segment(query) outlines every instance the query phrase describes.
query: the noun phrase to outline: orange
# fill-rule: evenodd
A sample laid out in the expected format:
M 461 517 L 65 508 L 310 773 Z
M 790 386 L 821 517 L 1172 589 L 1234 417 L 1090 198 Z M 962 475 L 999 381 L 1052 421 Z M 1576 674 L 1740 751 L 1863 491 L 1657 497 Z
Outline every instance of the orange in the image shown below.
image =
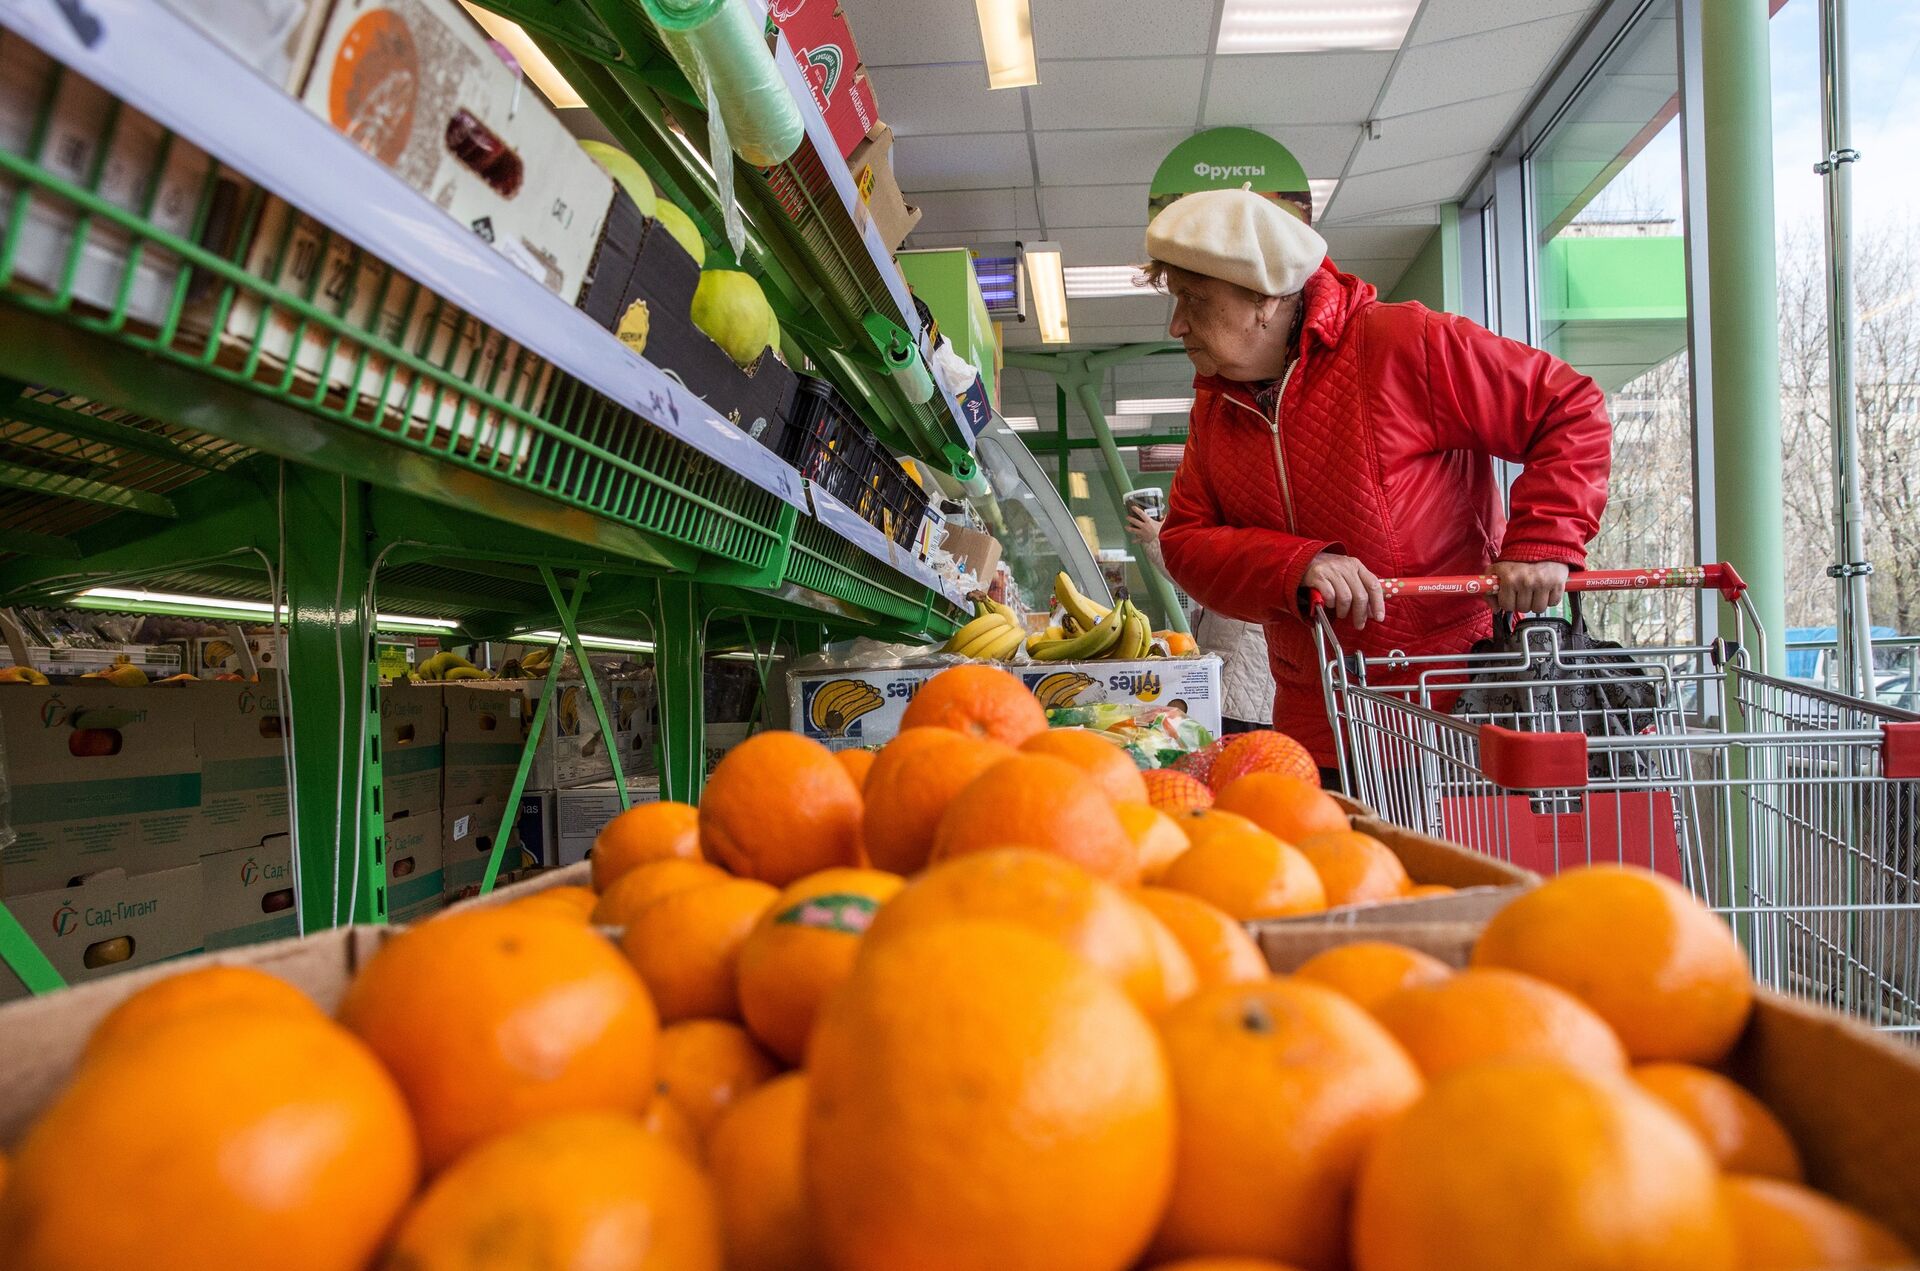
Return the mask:
M 996 667 L 976 664 L 951 667 L 926 681 L 915 694 L 901 718 L 901 729 L 929 726 L 942 727 L 1015 747 L 1048 728 L 1045 709 L 1016 676 Z
M 1455 892 L 1456 888 L 1448 885 L 1447 884 L 1415 884 L 1408 888 L 1404 894 L 1406 899 L 1418 899 L 1449 895 Z
M 658 1086 L 660 1093 L 674 1101 L 690 1120 L 703 1143 L 725 1110 L 743 1095 L 777 1076 L 779 1067 L 737 1024 L 716 1020 L 693 1019 L 670 1025 L 661 1031 L 657 1059 Z
M 281 1012 L 323 1018 L 321 1011 L 309 997 L 280 978 L 250 967 L 213 965 L 169 975 L 152 982 L 123 1000 L 101 1019 L 87 1041 L 84 1056 L 88 1059 L 119 1043 L 176 1020 L 211 1010 L 242 1008 L 252 1013 Z
M 547 910 L 572 917 L 583 922 L 588 921 L 597 907 L 600 898 L 593 889 L 585 886 L 564 885 L 542 889 L 511 903 Z
M 1297 1271 L 1297 1269 L 1268 1259 L 1254 1258 L 1203 1256 L 1156 1264 L 1147 1271 Z
M 1216 833 L 1226 831 L 1260 831 L 1260 826 L 1243 816 L 1209 807 L 1191 809 L 1173 818 L 1193 846 L 1201 845 Z
M 1243 815 L 1285 842 L 1296 844 L 1313 835 L 1349 829 L 1349 820 L 1336 801 L 1319 788 L 1317 782 L 1269 772 L 1256 772 L 1224 785 L 1216 785 L 1215 808 Z
M 1198 974 L 1183 945 L 1168 925 L 1162 922 L 1153 911 L 1137 903 L 1133 894 L 1128 894 L 1130 900 L 1148 934 L 1159 971 L 1161 987 L 1158 1003 L 1147 1004 L 1146 1009 L 1156 1011 L 1188 998 L 1199 989 Z
M 638 865 L 662 859 L 701 859 L 697 810 L 688 804 L 670 801 L 637 804 L 616 815 L 597 834 L 590 852 L 592 889 L 604 893 L 619 878 Z
M 715 1128 L 709 1148 L 709 1169 L 717 1192 L 723 1224 L 727 1271 L 827 1271 L 815 1237 L 805 1195 L 802 1136 L 807 1102 L 806 1075 L 793 1072 L 765 1084 L 745 1096 L 728 1111 Z
M 1625 866 L 1595 866 L 1566 871 L 1496 913 L 1474 946 L 1473 964 L 1505 967 L 1544 978 L 1581 998 L 1614 1028 L 1633 1060 L 1671 1060 L 1711 1065 L 1726 1057 L 1743 1030 L 1753 1005 L 1754 989 L 1747 962 L 1727 925 L 1675 883 L 1651 871 Z
M 1497 969 L 1475 968 L 1436 981 L 1407 987 L 1374 1005 L 1373 1015 L 1398 1039 L 1427 1077 L 1434 1078 L 1460 1067 L 1493 1059 L 1523 1058 L 1557 1060 L 1570 1065 L 1621 1074 L 1626 1068 L 1626 1056 L 1617 1038 L 1602 1019 L 1569 993 L 1532 977 Z
M 643 1111 L 651 1095 L 658 1019 L 643 983 L 616 948 L 592 929 L 565 917 L 513 905 L 448 913 L 391 937 L 354 977 L 339 1008 L 340 1020 L 363 1038 L 394 1076 L 411 1106 L 428 1170 L 438 1170 L 471 1144 L 546 1116 L 572 1111 Z
M 1051 728 L 1027 739 L 1019 748 L 1023 753 L 1053 755 L 1081 769 L 1116 803 L 1147 804 L 1148 792 L 1140 771 L 1126 751 L 1112 741 L 1084 728 Z
M 736 977 L 740 950 L 753 926 L 780 895 L 771 885 L 751 880 L 731 879 L 708 886 L 689 888 L 663 896 L 639 911 L 629 922 L 620 947 L 644 980 L 663 1023 L 698 1017 L 740 1019 Z
M 861 748 L 834 751 L 832 756 L 845 769 L 857 787 L 863 787 L 866 779 L 877 757 L 877 751 Z
M 1271 973 L 1262 952 L 1243 926 L 1219 909 L 1196 897 L 1158 887 L 1141 887 L 1131 897 L 1164 925 L 1186 952 L 1200 988 L 1265 979 Z
M 1731 1271 L 1735 1264 L 1733 1235 L 1718 1193 L 1718 1173 L 1710 1157 L 1684 1125 L 1624 1077 L 1542 1060 L 1507 1060 L 1468 1066 L 1433 1081 L 1425 1097 L 1378 1135 L 1362 1168 L 1354 1200 L 1352 1227 L 1354 1271 Z
M 815 741 L 785 730 L 755 734 L 726 753 L 708 778 L 699 807 L 699 826 L 703 855 L 736 875 L 782 886 L 818 869 L 859 864 L 862 800 L 860 788 L 831 752 Z
M 905 881 L 895 875 L 871 869 L 834 869 L 811 875 L 787 887 L 759 918 L 740 950 L 737 971 L 738 994 L 742 1015 L 750 1032 L 762 1045 L 789 1064 L 800 1064 L 821 1000 L 849 974 L 863 936 L 880 906 L 900 890 Z
M 641 1119 L 644 1127 L 679 1149 L 698 1164 L 704 1162 L 704 1151 L 700 1136 L 692 1120 L 676 1101 L 662 1094 L 657 1094 L 650 1101 Z
M 1241 777 L 1253 773 L 1274 773 L 1295 778 L 1319 787 L 1319 768 L 1312 756 L 1301 744 L 1285 734 L 1270 730 L 1254 730 L 1229 739 L 1214 763 L 1210 776 L 1211 787 L 1217 792 Z
M 1169 864 L 1188 849 L 1190 844 L 1185 833 L 1171 817 L 1144 803 L 1121 803 L 1115 805 L 1115 811 L 1133 843 L 1142 881 L 1149 883 L 1156 882 Z
M 1197 653 L 1198 649 L 1197 643 L 1193 636 L 1184 632 L 1167 630 L 1154 633 L 1154 638 L 1161 640 L 1167 645 L 1168 655 L 1176 657 Z
M 420 1177 L 418 1151 L 402 1094 L 363 1043 L 319 1014 L 229 1004 L 162 1021 L 95 1052 L 21 1139 L 0 1205 L 0 1258 L 11 1271 L 73 1271 L 94 1267 L 139 1267 L 162 1271 L 224 1267 L 270 1267 L 301 1271 L 344 1271 L 365 1266 L 376 1253 Z
M 1377 1131 L 1419 1098 L 1423 1081 L 1408 1058 L 1382 1028 L 1356 1006 L 1331 991 L 1308 983 L 1271 979 L 1258 983 L 1210 988 L 1169 1011 L 1159 1022 L 1175 1092 L 1178 1150 L 1174 1190 L 1153 1246 L 1159 1257 L 1232 1253 L 1273 1258 L 1315 1271 L 1344 1268 L 1346 1200 L 1367 1145 Z
M 729 876 L 721 869 L 704 861 L 674 859 L 641 863 L 621 876 L 603 893 L 590 918 L 592 925 L 624 927 L 643 909 L 657 899 L 674 891 L 726 881 Z
M 994 764 L 954 796 L 935 829 L 932 861 L 1009 846 L 1024 846 L 1052 852 L 1101 877 L 1128 886 L 1138 881 L 1140 868 L 1133 844 L 1112 805 L 1098 786 L 1070 763 L 1048 755 L 1018 754 Z
M 1741 1271 L 1810 1271 L 1817 1268 L 1858 1268 L 1912 1264 L 1915 1255 L 1891 1230 L 1848 1205 L 1792 1182 L 1733 1174 L 1722 1181 L 1722 1193 L 1735 1229 Z
M 1204 808 L 1212 805 L 1213 792 L 1201 781 L 1184 772 L 1171 769 L 1155 769 L 1143 772 L 1142 777 L 1148 791 L 1148 801 L 1153 807 L 1170 814 L 1177 814 L 1193 808 Z
M 1309 860 L 1326 889 L 1328 907 L 1374 904 L 1401 898 L 1412 884 L 1400 859 L 1378 839 L 1350 829 L 1312 835 L 1295 841 L 1298 848 Z
M 1324 886 L 1302 853 L 1259 828 L 1216 824 L 1161 874 L 1160 886 L 1201 898 L 1239 921 L 1283 917 L 1322 910 L 1327 906 Z
M 1012 1271 L 1120 1271 L 1139 1257 L 1166 1199 L 1172 1178 L 1174 1122 L 1166 1065 L 1151 1025 L 1109 978 L 1039 934 L 1002 922 L 960 920 L 934 924 L 864 950 L 849 981 L 825 1003 L 809 1055 L 806 1161 L 808 1195 L 822 1247 L 838 1271 L 941 1271 L 991 1267 Z
M 384 1267 L 389 1271 L 475 1271 L 499 1267 L 562 1267 L 593 1271 L 720 1271 L 722 1264 L 718 1211 L 712 1187 L 692 1160 L 630 1116 L 600 1111 L 545 1118 L 489 1140 L 466 1154 L 436 1178 L 402 1222 Z
M 990 767 L 1015 752 L 1000 743 L 941 728 L 926 727 L 904 730 L 879 752 L 864 791 L 863 838 L 872 866 L 901 874 L 915 873 L 926 865 L 939 821 L 955 794 Z
M 1694 1129 L 1722 1169 L 1726 1172 L 1764 1176 L 1799 1182 L 1804 1176 L 1799 1153 L 1787 1130 L 1764 1104 L 1726 1076 L 1690 1065 L 1674 1063 L 1651 1063 L 1635 1066 L 1630 1075 L 1645 1090 Z
M 1330 948 L 1314 955 L 1295 969 L 1294 975 L 1334 990 L 1370 1012 L 1386 999 L 1405 988 L 1439 983 L 1454 974 L 1451 967 L 1429 955 L 1396 943 L 1362 940 Z
M 863 943 L 867 950 L 877 949 L 907 934 L 960 919 L 991 920 L 1017 924 L 1069 950 L 1109 976 L 1144 1010 L 1157 1010 L 1169 1001 L 1161 954 L 1143 910 L 1129 902 L 1127 893 L 1056 856 L 1028 849 L 1004 848 L 965 856 L 935 865 L 881 908 Z

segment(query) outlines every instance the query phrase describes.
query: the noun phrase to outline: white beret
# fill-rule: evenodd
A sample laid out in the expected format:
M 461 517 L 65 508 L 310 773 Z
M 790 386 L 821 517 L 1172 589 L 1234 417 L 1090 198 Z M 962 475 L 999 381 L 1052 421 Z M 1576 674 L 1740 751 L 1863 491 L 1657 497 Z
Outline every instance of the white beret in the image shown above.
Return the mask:
M 1273 200 L 1244 188 L 1195 192 L 1179 198 L 1156 215 L 1147 229 L 1146 250 L 1149 258 L 1197 274 L 1230 281 L 1262 295 L 1287 296 L 1298 293 L 1327 256 L 1327 242 L 1302 219 Z

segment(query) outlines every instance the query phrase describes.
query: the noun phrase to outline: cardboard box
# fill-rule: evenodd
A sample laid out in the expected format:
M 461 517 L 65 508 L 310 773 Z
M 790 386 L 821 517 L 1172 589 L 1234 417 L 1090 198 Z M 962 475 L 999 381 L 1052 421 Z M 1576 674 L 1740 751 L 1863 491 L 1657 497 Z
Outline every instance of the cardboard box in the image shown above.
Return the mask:
M 273 684 L 212 683 L 176 689 L 194 704 L 194 739 L 201 766 L 202 857 L 216 851 L 257 847 L 271 837 L 289 834 L 288 743 L 278 694 Z
M 445 716 L 442 689 L 415 685 L 393 685 L 380 688 L 380 751 L 384 815 L 390 819 L 440 808 L 444 754 Z
M 1213 654 L 1194 657 L 1009 666 L 1049 709 L 1077 706 L 1125 705 L 1144 709 L 1180 704 L 1187 716 L 1217 735 L 1221 725 L 1220 659 Z M 925 682 L 946 668 L 944 664 L 867 670 L 807 672 L 788 677 L 790 727 L 835 749 L 872 746 L 896 736 L 907 705 Z
M 549 708 L 542 729 L 542 735 L 528 782 L 528 788 L 555 789 L 611 778 L 612 771 L 609 747 L 619 743 L 617 738 L 604 737 L 583 681 L 563 682 L 554 687 L 555 700 Z M 528 710 L 533 711 L 550 689 L 545 680 L 527 681 Z M 611 681 L 595 676 L 611 717 Z
M 445 809 L 442 814 L 443 871 L 442 894 L 446 903 L 478 895 L 505 809 L 500 803 L 492 803 Z M 502 875 L 515 872 L 525 867 L 516 816 L 509 827 L 510 837 L 502 859 Z
M 309 71 L 330 0 L 162 0 L 168 6 L 267 79 L 297 96 Z
M 57 64 L 21 37 L 0 30 L 0 150 L 30 158 L 53 175 L 97 193 L 99 197 L 178 237 L 192 239 L 203 185 L 211 165 L 207 154 L 176 136 L 163 146 L 164 129 L 132 108 L 121 108 L 107 92 L 74 72 L 56 76 Z M 71 296 L 85 309 L 110 313 L 123 306 L 126 318 L 139 328 L 157 327 L 169 309 L 183 262 L 176 254 L 146 238 L 128 279 L 133 236 L 104 218 L 92 216 L 83 221 L 76 204 L 37 191 L 19 208 L 20 182 L 0 172 L 0 240 L 11 240 L 11 282 L 51 293 L 62 285 L 78 237 L 84 233 L 70 285 Z M 51 93 L 51 103 L 42 132 L 40 115 Z M 20 210 L 22 225 L 9 223 Z
M 201 867 L 197 861 L 189 866 L 138 875 L 115 873 L 94 878 L 80 885 L 7 898 L 4 904 L 70 986 L 200 951 L 203 937 Z M 26 990 L 4 963 L 0 963 L 0 1000 L 26 996 Z M 32 1043 L 3 1050 L 11 1063 L 31 1052 Z
M 45 687 L 10 685 L 0 697 L 0 731 L 16 841 L 0 852 L 0 893 L 18 896 L 63 888 L 90 873 L 111 869 L 138 874 L 196 865 L 201 848 L 201 768 L 195 745 L 194 697 L 189 690 L 125 689 L 110 685 L 76 684 Z
M 879 119 L 877 105 L 844 10 L 833 0 L 779 0 L 770 6 L 769 18 L 785 34 L 791 53 L 804 72 L 816 102 L 835 139 L 842 158 L 849 157 Z
M 877 123 L 853 150 L 848 161 L 865 207 L 889 250 L 897 250 L 920 221 L 923 210 L 906 203 L 892 166 L 891 152 L 894 136 L 887 123 Z
M 255 635 L 245 636 L 238 640 L 232 635 L 211 637 L 196 637 L 189 640 L 190 662 L 185 669 L 200 678 L 211 680 L 222 674 L 232 674 L 250 678 L 271 669 L 283 668 L 286 664 L 284 638 L 276 643 L 271 636 Z
M 445 709 L 444 761 L 441 806 L 462 807 L 478 803 L 503 804 L 511 789 L 521 758 L 532 715 L 525 695 L 518 683 L 499 683 L 485 688 L 454 684 L 442 689 Z
M 205 931 L 204 948 L 211 950 L 266 942 L 298 935 L 297 890 L 294 886 L 290 836 L 282 833 L 257 844 L 201 857 L 202 915 Z
M 599 831 L 622 811 L 618 790 L 612 781 L 554 792 L 554 838 L 551 850 L 542 854 L 541 864 L 551 866 L 566 866 L 585 860 Z M 629 779 L 627 785 L 629 798 L 633 804 L 659 801 L 660 795 L 657 779 Z
M 940 547 L 947 552 L 967 570 L 981 580 L 983 586 L 992 578 L 1002 556 L 1002 545 L 993 535 L 958 525 L 947 525 Z
M 390 818 L 385 822 L 384 847 L 386 858 L 388 922 L 401 925 L 438 912 L 445 902 L 443 823 L 440 809 L 433 807 L 397 818 Z

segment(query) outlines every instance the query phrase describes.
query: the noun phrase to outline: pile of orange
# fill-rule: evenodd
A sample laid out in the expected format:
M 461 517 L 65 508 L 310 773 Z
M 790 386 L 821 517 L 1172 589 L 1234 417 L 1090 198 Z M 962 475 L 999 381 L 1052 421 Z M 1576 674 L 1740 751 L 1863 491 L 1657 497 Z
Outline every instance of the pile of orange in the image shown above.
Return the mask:
M 1405 896 L 1406 871 L 1303 776 L 1258 768 L 1221 785 L 1217 804 L 1155 808 L 1160 790 L 1099 735 L 1035 727 L 1024 687 L 991 667 L 924 687 L 910 729 L 853 765 L 790 733 L 751 738 L 721 761 L 699 808 L 651 804 L 616 817 L 595 846 L 591 886 L 452 911 L 392 936 L 355 974 L 335 1018 L 264 972 L 208 966 L 151 982 L 101 1021 L 70 1083 L 27 1133 L 0 1184 L 0 1266 L 35 1271 L 93 1266 L 354 1268 L 611 1267 L 712 1271 L 1040 1271 L 1411 1271 L 1448 1267 L 1663 1271 L 1894 1264 L 1911 1255 L 1880 1223 L 1808 1188 L 1794 1137 L 1760 1101 L 1717 1071 L 1746 1023 L 1754 990 L 1727 928 L 1664 878 L 1624 868 L 1573 871 L 1512 903 L 1488 925 L 1464 971 L 1399 944 L 1352 940 L 1276 977 L 1243 920 Z

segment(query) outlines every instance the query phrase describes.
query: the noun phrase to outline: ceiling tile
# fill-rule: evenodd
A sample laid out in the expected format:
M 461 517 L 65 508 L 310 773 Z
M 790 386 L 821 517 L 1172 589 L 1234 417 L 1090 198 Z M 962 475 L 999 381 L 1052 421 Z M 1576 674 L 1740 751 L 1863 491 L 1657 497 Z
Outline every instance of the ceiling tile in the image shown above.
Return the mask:
M 1282 125 L 1307 124 L 1362 123 L 1368 118 L 1395 55 L 1383 52 L 1216 56 L 1206 105 L 1205 122 L 1209 125 L 1273 125 L 1276 136 L 1285 141 Z
M 1529 0 L 1525 5 L 1517 5 L 1511 0 L 1426 0 L 1410 34 L 1409 43 L 1415 47 L 1482 33 L 1513 24 L 1517 21 L 1570 15 L 1584 15 L 1596 8 L 1596 0 Z
M 1441 222 L 1440 205 L 1436 202 L 1416 203 L 1404 206 L 1347 213 L 1340 208 L 1336 199 L 1336 205 L 1328 210 L 1329 214 L 1323 224 L 1325 228 L 1359 226 L 1372 227 L 1395 226 L 1436 226 Z
M 1158 325 L 1170 315 L 1171 303 L 1166 297 L 1155 295 L 1069 300 L 1070 322 L 1090 326 L 1123 326 L 1134 327 L 1151 324 L 1164 332 L 1164 327 Z
M 1427 226 L 1342 227 L 1335 225 L 1321 228 L 1328 242 L 1330 253 L 1337 262 L 1351 258 L 1402 256 L 1410 257 L 1418 253 L 1433 231 Z
M 1025 133 L 995 133 L 897 138 L 893 148 L 894 166 L 901 186 L 907 191 L 1003 188 L 1032 186 L 1032 166 Z
M 1479 151 L 1381 172 L 1346 178 L 1342 183 L 1329 210 L 1335 217 L 1371 213 L 1425 203 L 1451 201 L 1459 195 L 1467 183 L 1485 166 L 1486 156 Z
M 871 83 L 883 115 L 897 135 L 1023 131 L 1026 125 L 1019 93 L 988 90 L 984 62 L 945 66 L 870 68 Z
M 1412 257 L 1390 257 L 1386 258 L 1355 258 L 1335 261 L 1343 271 L 1357 276 L 1385 291 L 1390 288 L 1392 282 L 1398 278 L 1410 261 Z
M 930 234 L 972 233 L 981 238 L 1012 238 L 1017 227 L 1025 226 L 1029 232 L 1038 225 L 1038 207 L 1031 188 L 952 191 L 919 193 L 907 185 L 908 200 L 921 206 L 924 214 L 917 231 Z
M 949 0 L 839 0 L 861 59 L 869 66 L 963 62 L 981 62 L 984 56 L 979 27 L 968 5 L 962 17 L 962 7 Z M 818 5 L 830 0 L 811 0 Z
M 1050 232 L 1073 227 L 1119 226 L 1123 227 L 1144 226 L 1150 186 L 1144 182 L 1136 184 L 1049 185 L 1040 191 L 1041 205 Z
M 1404 49 L 1379 112 L 1383 116 L 1405 115 L 1456 102 L 1535 87 L 1582 24 L 1582 14 L 1566 14 L 1434 44 Z
M 1064 245 L 1064 263 L 1069 266 L 1115 265 L 1139 263 L 1144 258 L 1145 210 L 1142 206 L 1138 228 L 1089 228 L 1061 229 L 1050 226 L 1050 231 Z
M 1207 53 L 1215 0 L 1049 0 L 1043 5 L 1033 5 L 1036 50 L 1041 59 L 1068 57 L 1163 57 Z
M 1040 84 L 1028 90 L 1035 130 L 1068 129 L 1166 128 L 1191 129 L 1198 114 L 1199 98 L 1207 61 L 1203 56 L 1147 60 L 1042 61 L 1039 68 Z
M 1129 180 L 1149 181 L 1162 160 L 1181 141 L 1191 134 L 1192 128 L 1172 129 L 1108 130 L 1036 133 L 1042 185 L 1110 184 Z
M 1363 140 L 1348 172 L 1350 176 L 1416 163 L 1442 155 L 1477 150 L 1490 153 L 1500 143 L 1528 96 L 1526 92 L 1513 92 L 1440 107 L 1416 114 L 1381 119 L 1381 140 Z

